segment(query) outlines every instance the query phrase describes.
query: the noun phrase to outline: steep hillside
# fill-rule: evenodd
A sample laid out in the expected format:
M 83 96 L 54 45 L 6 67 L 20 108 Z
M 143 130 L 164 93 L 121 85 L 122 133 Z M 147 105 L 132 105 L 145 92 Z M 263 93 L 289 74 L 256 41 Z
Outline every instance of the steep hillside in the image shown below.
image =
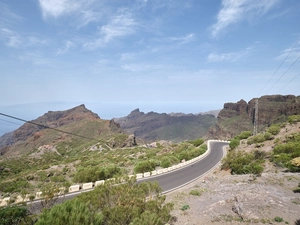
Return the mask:
M 215 138 L 222 139 L 231 138 L 237 135 L 242 131 L 248 130 L 251 131 L 253 130 L 253 124 L 255 109 L 255 99 L 251 99 L 248 103 L 246 101 L 242 100 L 236 103 L 225 103 L 223 108 L 218 115 L 218 120 L 217 124 L 209 129 L 208 136 L 211 138 Z M 280 95 L 270 95 L 268 96 L 263 96 L 258 99 L 258 131 L 262 131 L 266 127 L 273 123 L 285 121 L 287 117 L 291 115 L 300 114 L 300 96 L 288 95 L 284 96 Z
M 64 111 L 55 111 L 57 112 L 50 111 L 42 116 L 23 125 L 18 129 L 13 132 L 3 135 L 0 139 L 1 154 L 17 155 L 25 153 L 44 145 L 54 145 L 63 142 L 70 142 L 75 140 L 80 143 L 86 142 L 95 139 L 105 139 L 114 134 L 121 133 L 121 127 L 112 120 L 103 120 L 96 114 L 87 109 L 83 104 L 74 108 Z M 56 131 L 56 129 L 62 130 L 63 132 Z M 69 133 L 74 134 L 78 136 L 70 135 Z M 78 137 L 80 136 L 83 136 L 87 138 Z M 42 125 L 38 127 L 36 124 Z
M 133 133 L 137 137 L 142 139 L 146 141 L 167 140 L 178 142 L 184 140 L 189 140 L 204 136 L 208 130 L 208 128 L 216 123 L 216 118 L 212 115 L 176 114 L 170 114 L 170 115 L 163 113 L 161 114 L 153 112 L 150 112 L 146 114 L 142 112 L 138 109 L 131 112 L 128 116 L 114 119 L 117 123 L 119 123 L 122 129 L 129 133 Z

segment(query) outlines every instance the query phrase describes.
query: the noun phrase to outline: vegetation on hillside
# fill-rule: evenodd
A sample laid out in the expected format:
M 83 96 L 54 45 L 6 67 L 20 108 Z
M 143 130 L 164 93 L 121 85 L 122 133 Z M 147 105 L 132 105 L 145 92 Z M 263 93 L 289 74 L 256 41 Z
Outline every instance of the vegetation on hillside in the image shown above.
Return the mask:
M 157 143 L 157 147 L 139 146 L 128 148 L 109 148 L 107 140 L 92 141 L 84 142 L 78 138 L 73 138 L 72 141 L 61 142 L 55 146 L 56 151 L 48 152 L 39 155 L 37 160 L 36 155 L 40 150 L 34 149 L 23 157 L 7 158 L 0 161 L 0 189 L 5 197 L 11 196 L 12 201 L 17 194 L 29 194 L 34 195 L 37 191 L 42 189 L 47 183 L 54 183 L 59 187 L 63 187 L 67 190 L 70 185 L 77 183 L 93 182 L 100 180 L 123 176 L 132 173 L 148 172 L 160 167 L 165 168 L 177 164 L 183 160 L 188 160 L 202 154 L 206 151 L 207 147 L 204 143 L 203 139 L 198 139 L 177 144 L 170 144 L 164 145 Z M 118 140 L 123 137 L 116 135 L 116 138 L 110 138 L 110 140 Z
M 292 172 L 300 172 L 300 132 L 293 133 L 287 136 L 283 139 L 275 138 L 279 133 L 281 129 L 285 129 L 286 123 L 279 124 L 274 124 L 269 127 L 263 132 L 253 136 L 250 131 L 245 131 L 231 140 L 229 145 L 231 149 L 223 160 L 222 163 L 222 169 L 230 169 L 232 174 L 253 174 L 260 175 L 263 171 L 263 165 L 265 160 L 269 160 L 274 163 L 275 166 L 285 168 Z M 255 145 L 256 150 L 250 152 L 246 152 L 242 149 L 238 149 L 241 140 L 244 140 L 245 138 L 248 145 Z M 260 148 L 264 146 L 264 142 L 272 140 L 275 145 L 271 153 L 267 153 L 260 149 Z M 287 118 L 287 122 L 292 124 L 300 122 L 300 115 L 294 115 Z

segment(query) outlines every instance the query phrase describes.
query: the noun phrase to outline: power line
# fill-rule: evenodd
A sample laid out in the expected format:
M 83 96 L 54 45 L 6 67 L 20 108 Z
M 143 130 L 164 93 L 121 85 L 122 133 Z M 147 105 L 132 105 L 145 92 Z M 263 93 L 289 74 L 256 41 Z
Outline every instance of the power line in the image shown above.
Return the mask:
M 267 92 L 268 93 L 281 79 L 289 70 L 299 59 L 300 58 L 300 54 L 298 57 L 290 66 L 281 76 L 272 86 Z
M 37 126 L 42 127 L 46 129 L 49 129 L 57 131 L 63 133 L 78 137 L 87 139 L 92 140 L 96 140 L 96 139 L 80 135 L 69 132 L 54 128 L 52 128 L 48 126 L 36 123 L 32 121 L 29 121 L 16 117 L 2 113 L 0 113 L 0 115 L 11 118 L 16 120 L 23 121 L 23 122 L 32 124 Z
M 22 125 L 23 124 L 13 122 L 11 121 L 6 120 L 2 119 L 0 119 L 1 121 L 5 121 L 6 122 L 18 125 Z
M 300 73 L 298 74 L 293 78 L 286 84 L 277 92 L 279 92 L 283 89 L 288 85 L 300 75 Z
M 259 91 L 258 97 L 261 93 L 269 83 L 278 71 L 289 56 L 298 44 L 300 41 L 300 37 L 299 39 L 293 47 L 285 58 L 278 67 L 271 77 L 268 81 L 264 86 L 260 92 Z M 273 84 L 272 88 L 274 86 Z M 268 90 L 269 91 L 271 88 Z

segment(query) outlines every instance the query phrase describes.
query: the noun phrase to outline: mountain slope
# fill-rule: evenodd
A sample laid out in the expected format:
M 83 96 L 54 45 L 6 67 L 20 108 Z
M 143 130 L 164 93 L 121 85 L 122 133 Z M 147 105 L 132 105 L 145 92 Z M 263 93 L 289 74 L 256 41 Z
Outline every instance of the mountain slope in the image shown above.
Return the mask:
M 16 130 L 0 137 L 1 154 L 10 154 L 17 155 L 28 152 L 43 145 L 54 145 L 63 142 L 70 142 L 75 140 L 80 143 L 86 142 L 95 139 L 104 139 L 114 134 L 121 133 L 121 127 L 112 120 L 103 120 L 96 114 L 87 109 L 83 104 L 74 108 L 68 110 L 55 112 L 51 111 L 36 119 L 26 123 Z M 68 134 L 70 133 L 77 135 L 76 136 Z M 60 133 L 58 130 L 65 131 Z M 40 127 L 34 124 L 40 124 Z
M 218 115 L 218 120 L 217 124 L 209 129 L 208 136 L 212 138 L 222 139 L 231 138 L 246 130 L 253 131 L 254 112 L 255 114 L 255 99 L 251 99 L 248 103 L 246 101 L 242 100 L 236 103 L 225 103 L 223 108 Z M 271 124 L 281 122 L 286 120 L 288 116 L 293 115 L 300 114 L 300 96 L 288 95 L 266 95 L 268 96 L 263 96 L 258 99 L 258 131 L 261 131 Z
M 216 123 L 216 118 L 212 115 L 174 114 L 174 116 L 163 113 L 161 114 L 153 112 L 150 112 L 146 114 L 142 112 L 138 109 L 134 109 L 128 116 L 120 118 L 113 119 L 118 123 L 119 123 L 122 129 L 129 133 L 133 133 L 137 137 L 142 139 L 146 141 L 167 140 L 178 142 L 180 141 L 187 140 L 195 139 L 204 136 L 207 132 L 209 127 Z

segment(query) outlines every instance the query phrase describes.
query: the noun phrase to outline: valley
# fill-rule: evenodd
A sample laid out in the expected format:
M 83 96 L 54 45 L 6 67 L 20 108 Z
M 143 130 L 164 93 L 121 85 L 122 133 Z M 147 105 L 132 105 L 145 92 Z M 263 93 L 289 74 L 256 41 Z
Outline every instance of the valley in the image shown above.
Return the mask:
M 195 171 L 184 175 L 184 169 L 179 177 L 194 181 L 168 194 L 159 204 L 168 205 L 169 219 L 165 220 L 173 224 L 221 224 L 225 222 L 236 223 L 259 223 L 271 222 L 277 217 L 283 218 L 285 222 L 291 224 L 300 219 L 294 213 L 299 211 L 298 180 L 299 170 L 299 141 L 300 125 L 298 96 L 263 96 L 259 99 L 264 103 L 260 108 L 259 133 L 253 137 L 250 124 L 253 113 L 252 99 L 249 103 L 242 101 L 235 103 L 225 103 L 217 118 L 213 115 L 194 115 L 147 113 L 140 112 L 139 109 L 133 111 L 126 117 L 109 120 L 104 120 L 83 105 L 64 111 L 50 111 L 37 119 L 24 124 L 18 129 L 1 137 L 0 176 L 0 190 L 2 206 L 5 206 L 3 199 L 9 199 L 8 203 L 13 206 L 18 203 L 21 195 L 31 201 L 38 198 L 35 193 L 40 193 L 48 202 L 44 207 L 53 207 L 51 199 L 56 199 L 54 190 L 67 193 L 72 185 L 94 182 L 101 180 L 122 180 L 126 177 L 167 169 L 199 157 L 207 153 L 208 149 L 207 141 L 212 138 L 230 141 L 226 156 L 219 167 L 202 177 L 197 177 L 198 164 L 191 164 Z M 109 182 L 102 187 L 98 187 L 89 194 L 80 195 L 73 200 L 79 199 L 84 205 L 87 200 L 81 198 L 89 198 L 99 191 L 109 187 Z M 125 188 L 142 188 L 145 184 L 140 183 L 134 184 Z M 175 183 L 180 180 L 174 174 L 167 183 Z M 169 189 L 161 183 L 162 187 L 157 189 L 157 194 Z M 264 214 L 255 209 L 259 205 L 263 206 Z M 203 163 L 210 164 L 208 157 L 203 159 Z M 286 210 L 280 211 L 281 204 L 285 206 Z M 148 180 L 161 182 L 154 177 Z M 38 218 L 37 214 L 31 214 L 32 218 Z M 95 213 L 100 209 L 95 205 Z M 268 189 L 271 194 L 264 194 Z M 190 179 L 191 174 L 197 175 Z M 211 158 L 217 160 L 217 155 Z M 199 215 L 199 210 L 204 212 Z M 250 190 L 245 192 L 245 188 Z

